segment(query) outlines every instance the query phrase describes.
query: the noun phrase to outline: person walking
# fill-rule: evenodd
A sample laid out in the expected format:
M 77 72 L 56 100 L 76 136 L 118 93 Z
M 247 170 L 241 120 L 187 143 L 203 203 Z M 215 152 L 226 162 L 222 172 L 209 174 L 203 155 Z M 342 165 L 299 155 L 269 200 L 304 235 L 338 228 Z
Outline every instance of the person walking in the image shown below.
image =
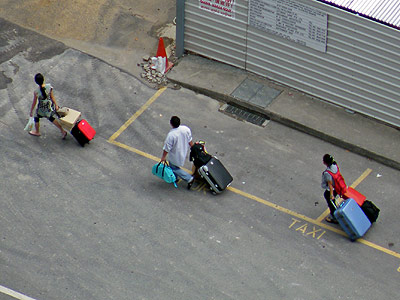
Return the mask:
M 326 167 L 325 171 L 322 174 L 322 178 L 321 187 L 325 190 L 324 197 L 328 205 L 330 211 L 330 215 L 325 219 L 327 222 L 336 224 L 338 223 L 334 215 L 337 206 L 336 201 L 336 196 L 338 195 L 343 196 L 346 191 L 347 187 L 343 178 L 341 174 L 338 166 L 333 157 L 329 154 L 325 154 L 323 157 L 323 163 Z
M 168 161 L 171 168 L 177 178 L 179 177 L 188 183 L 187 189 L 190 189 L 194 181 L 194 177 L 182 169 L 181 168 L 184 164 L 188 151 L 193 145 L 191 132 L 190 128 L 186 126 L 181 124 L 180 118 L 176 116 L 172 116 L 170 120 L 170 124 L 172 128 L 169 132 L 165 140 L 163 148 L 163 153 L 161 158 L 161 162 L 166 162 L 168 155 Z
M 46 118 L 56 126 L 60 130 L 62 135 L 62 139 L 66 139 L 67 132 L 62 128 L 60 124 L 56 118 L 56 112 L 59 108 L 56 102 L 53 92 L 53 87 L 49 84 L 45 84 L 44 77 L 42 74 L 39 73 L 35 75 L 35 81 L 38 85 L 38 89 L 34 91 L 34 96 L 33 101 L 30 112 L 30 117 L 34 117 L 35 126 L 34 130 L 29 131 L 29 134 L 36 136 L 40 136 L 40 118 Z M 38 106 L 35 112 L 34 111 L 36 105 Z

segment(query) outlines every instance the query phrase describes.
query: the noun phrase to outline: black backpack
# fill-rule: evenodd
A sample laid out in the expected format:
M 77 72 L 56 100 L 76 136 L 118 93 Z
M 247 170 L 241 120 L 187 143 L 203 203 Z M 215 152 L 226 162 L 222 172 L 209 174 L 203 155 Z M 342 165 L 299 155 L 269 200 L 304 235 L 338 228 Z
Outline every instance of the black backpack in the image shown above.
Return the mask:
M 204 143 L 201 143 L 197 142 L 191 147 L 190 156 L 190 161 L 193 161 L 194 165 L 198 168 L 204 165 L 209 161 L 211 160 L 212 156 L 206 152 L 205 148 Z

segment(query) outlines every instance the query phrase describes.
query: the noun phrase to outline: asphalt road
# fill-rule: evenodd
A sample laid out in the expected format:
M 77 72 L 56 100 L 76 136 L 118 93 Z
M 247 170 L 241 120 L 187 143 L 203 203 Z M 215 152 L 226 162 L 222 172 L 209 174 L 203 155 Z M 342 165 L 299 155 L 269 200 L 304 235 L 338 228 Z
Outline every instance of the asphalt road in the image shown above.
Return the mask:
M 219 102 L 185 89 L 156 91 L 147 87 L 134 77 L 98 59 L 6 22 L 0 19 L 0 174 L 1 198 L 0 221 L 0 300 L 25 299 L 3 292 L 5 287 L 37 300 L 84 299 L 384 299 L 397 299 L 400 273 L 400 247 L 397 199 L 399 192 L 399 172 L 273 122 L 264 128 L 241 122 L 219 112 Z M 234 177 L 232 187 L 221 195 L 215 196 L 199 183 L 190 191 L 180 182 L 178 190 L 151 175 L 151 167 L 161 155 L 162 144 L 169 129 L 169 117 L 176 114 L 192 129 L 194 138 L 206 140 L 209 153 L 217 155 Z M 348 183 L 358 183 L 357 188 L 381 208 L 381 216 L 362 240 L 352 243 L 346 238 L 337 226 L 317 221 L 326 209 L 320 186 L 322 157 L 326 153 L 334 154 Z M 41 121 L 42 137 L 29 136 L 24 130 L 35 87 L 33 75 L 41 71 L 55 88 L 55 95 L 61 105 L 78 109 L 97 131 L 95 139 L 82 149 L 70 134 L 64 142 L 58 130 L 46 120 Z

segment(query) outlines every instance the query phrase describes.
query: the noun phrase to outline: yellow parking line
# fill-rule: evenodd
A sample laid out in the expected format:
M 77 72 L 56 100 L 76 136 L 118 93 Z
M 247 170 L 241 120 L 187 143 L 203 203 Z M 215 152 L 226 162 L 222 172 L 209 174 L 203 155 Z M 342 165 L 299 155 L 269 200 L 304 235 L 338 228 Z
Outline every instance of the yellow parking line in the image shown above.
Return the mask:
M 249 199 L 254 200 L 277 210 L 295 217 L 307 222 L 311 223 L 341 235 L 347 237 L 346 233 L 339 229 L 313 219 L 306 216 L 290 210 L 256 196 L 253 195 L 232 187 L 228 187 L 229 190 L 237 194 Z M 359 237 L 356 241 L 373 248 L 390 255 L 395 257 L 400 258 L 400 253 L 393 251 Z
M 253 200 L 287 214 L 316 225 L 343 236 L 348 236 L 341 230 L 321 222 L 317 219 L 313 219 L 263 199 L 230 186 L 227 189 L 236 194 L 244 197 L 248 199 Z M 125 124 L 115 133 L 110 137 L 109 142 L 124 149 L 135 153 L 155 161 L 160 161 L 159 157 L 150 154 L 116 141 L 114 140 L 135 120 L 164 92 L 166 88 L 162 88 L 154 94 Z M 398 253 L 373 243 L 361 238 L 356 240 L 363 244 L 400 259 L 400 253 Z M 356 186 L 367 176 L 371 173 L 372 169 L 367 169 L 351 186 L 354 188 Z
M 160 161 L 160 157 L 157 157 L 153 155 L 147 153 L 132 147 L 119 142 L 114 141 L 110 141 L 110 143 L 111 143 L 122 148 L 140 155 L 155 161 Z
M 256 196 L 240 190 L 231 186 L 227 188 L 236 194 L 240 195 L 244 197 L 258 202 L 268 206 L 282 212 L 300 219 L 307 222 L 317 225 L 321 227 L 329 230 L 344 236 L 347 236 L 343 231 L 337 228 L 331 226 L 327 224 L 319 222 L 313 219 L 301 214 L 278 205 L 274 203 L 268 201 Z
M 154 102 L 167 88 L 168 87 L 163 87 L 156 92 L 140 109 L 127 121 L 126 120 L 125 124 L 120 127 L 120 129 L 111 136 L 108 141 L 111 142 L 115 141 L 116 138 L 134 121 Z
M 368 168 L 357 180 L 352 183 L 351 187 L 354 188 L 362 182 L 372 171 L 372 170 Z M 318 222 L 322 222 L 330 213 L 330 211 L 328 207 L 316 220 Z
M 353 183 L 353 184 L 349 186 L 353 188 L 354 188 L 360 184 L 372 171 L 373 170 L 369 168 L 354 182 Z

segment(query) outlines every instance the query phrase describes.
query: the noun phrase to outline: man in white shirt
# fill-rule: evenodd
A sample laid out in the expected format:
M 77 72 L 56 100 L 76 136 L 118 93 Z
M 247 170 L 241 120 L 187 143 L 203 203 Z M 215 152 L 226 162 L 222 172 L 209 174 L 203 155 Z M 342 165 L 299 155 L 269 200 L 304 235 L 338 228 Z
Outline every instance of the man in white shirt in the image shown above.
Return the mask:
M 165 162 L 168 154 L 168 161 L 171 168 L 176 176 L 181 178 L 187 182 L 188 182 L 188 189 L 190 189 L 192 185 L 194 180 L 193 176 L 188 173 L 180 168 L 183 166 L 189 149 L 193 146 L 192 137 L 190 128 L 184 125 L 180 125 L 180 119 L 176 116 L 172 116 L 170 122 L 172 128 L 169 132 L 165 140 L 163 148 L 163 153 L 161 159 L 162 162 Z

